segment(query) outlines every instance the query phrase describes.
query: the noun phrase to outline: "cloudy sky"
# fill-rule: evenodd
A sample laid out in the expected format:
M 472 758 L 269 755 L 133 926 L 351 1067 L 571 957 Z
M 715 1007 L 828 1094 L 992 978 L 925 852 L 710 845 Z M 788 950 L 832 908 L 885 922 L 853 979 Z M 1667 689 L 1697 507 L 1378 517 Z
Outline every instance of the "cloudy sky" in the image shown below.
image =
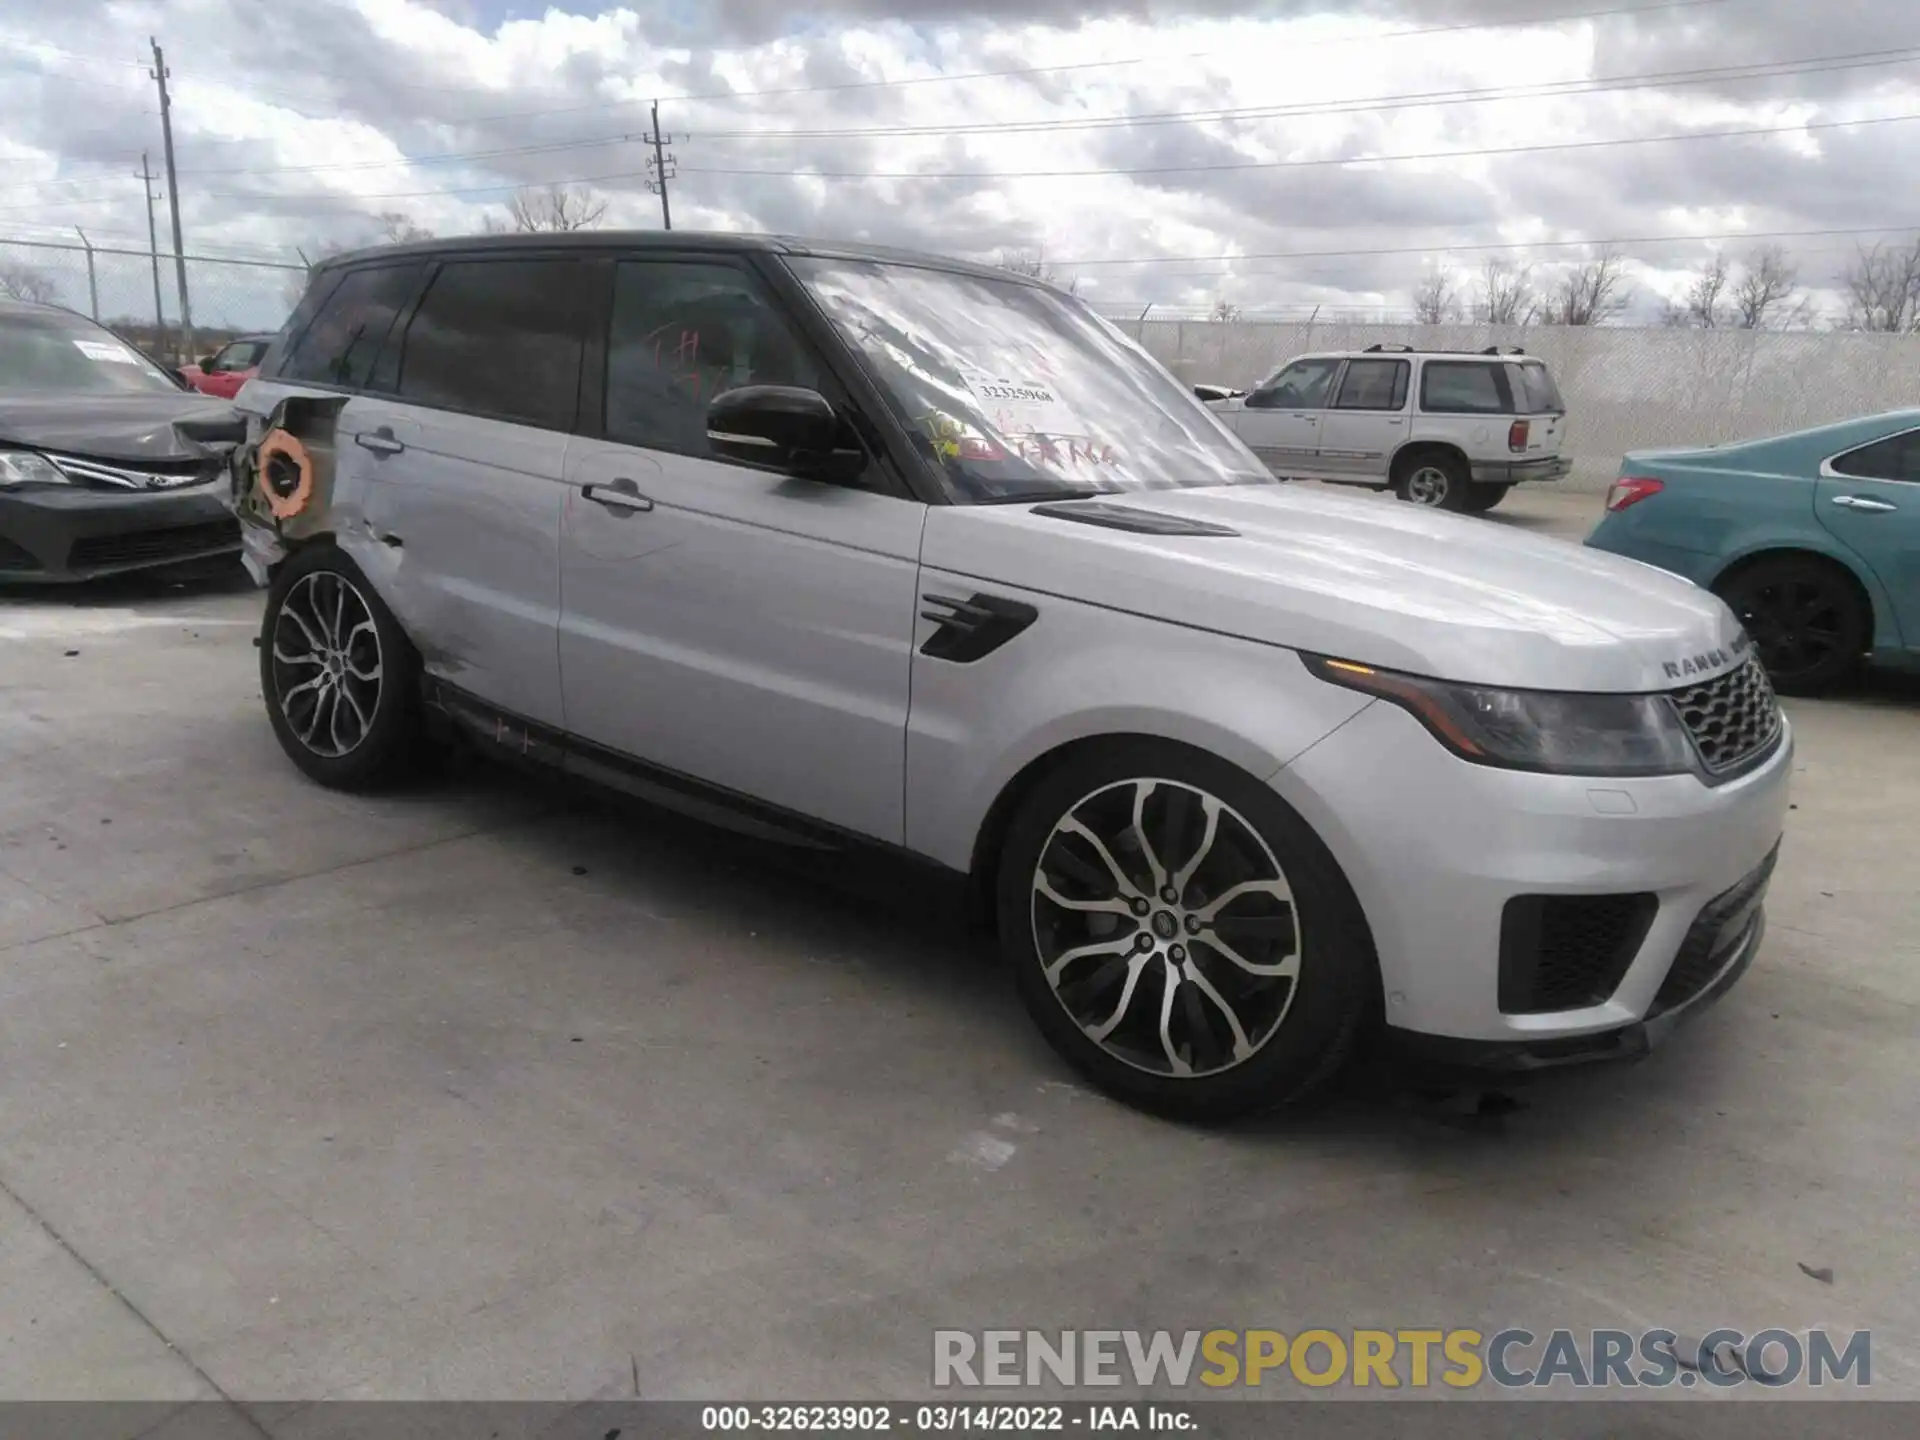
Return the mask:
M 641 137 L 657 97 L 677 169 L 671 192 L 675 227 L 769 230 L 898 243 L 980 258 L 1032 253 L 1103 305 L 1393 312 L 1435 266 L 1471 275 L 1491 253 L 1533 264 L 1540 276 L 1614 239 L 1632 260 L 1636 317 L 1652 318 L 1702 257 L 1778 235 L 1814 288 L 1826 287 L 1860 242 L 1911 236 L 1920 219 L 1910 180 L 1920 159 L 1920 7 L 1911 0 L 1347 0 L 1138 0 L 1102 7 L 1069 0 L 655 0 L 635 6 L 478 0 L 10 0 L 0 18 L 0 237 L 140 248 L 147 228 L 137 171 L 144 150 L 160 168 L 160 127 L 145 42 L 158 37 L 171 70 L 182 220 L 188 253 L 271 260 L 376 237 L 382 211 L 444 234 L 476 229 L 520 183 L 588 180 L 610 200 L 609 224 L 658 226 Z M 285 277 L 235 266 L 194 268 L 197 318 L 258 324 L 276 320 Z M 152 308 L 145 263 L 102 256 L 103 310 Z M 31 261 L 55 277 L 69 303 L 86 301 L 83 256 L 0 244 L 0 262 Z

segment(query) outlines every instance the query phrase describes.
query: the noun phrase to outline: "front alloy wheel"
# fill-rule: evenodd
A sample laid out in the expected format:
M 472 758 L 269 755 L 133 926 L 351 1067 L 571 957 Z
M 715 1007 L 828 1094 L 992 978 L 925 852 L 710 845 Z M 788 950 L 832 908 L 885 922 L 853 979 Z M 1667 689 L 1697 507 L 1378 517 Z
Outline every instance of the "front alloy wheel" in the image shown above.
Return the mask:
M 1285 1020 L 1299 977 L 1300 937 L 1290 886 L 1279 862 L 1251 825 L 1221 799 L 1199 788 L 1164 779 L 1139 779 L 1104 787 L 1078 801 L 1055 825 L 1033 874 L 1031 928 L 1048 986 L 1079 1029 L 1113 1058 L 1149 1073 L 1186 1078 L 1219 1074 L 1250 1059 Z
M 1035 783 L 1011 817 L 997 860 L 998 932 L 1027 1009 L 1053 1048 L 1095 1083 L 1131 1104 L 1179 1118 L 1217 1120 L 1274 1107 L 1304 1095 L 1339 1067 L 1377 994 L 1377 970 L 1364 917 L 1338 866 L 1309 826 L 1273 789 L 1220 758 L 1172 742 L 1119 736 L 1086 744 Z

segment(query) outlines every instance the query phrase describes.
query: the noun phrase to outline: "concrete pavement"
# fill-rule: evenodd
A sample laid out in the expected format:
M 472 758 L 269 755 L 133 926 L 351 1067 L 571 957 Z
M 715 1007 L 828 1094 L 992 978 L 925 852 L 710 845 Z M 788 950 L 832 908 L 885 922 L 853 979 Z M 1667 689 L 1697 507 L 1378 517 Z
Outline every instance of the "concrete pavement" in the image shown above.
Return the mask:
M 1920 1396 L 1916 1017 L 1920 1015 L 1920 691 L 1878 681 L 1848 699 L 1789 704 L 1801 740 L 1796 802 L 1761 958 L 1731 996 L 1646 1063 L 1543 1081 L 1498 1125 L 1465 1124 L 1357 1073 L 1322 1107 L 1228 1131 L 1187 1130 L 1133 1114 L 1081 1087 L 1045 1048 L 943 894 L 890 871 L 776 852 L 677 819 L 486 768 L 380 800 L 331 796 L 300 779 L 274 746 L 257 695 L 254 592 L 123 585 L 97 595 L 0 601 L 0 1398 L 475 1398 L 911 1396 L 926 1388 L 934 1327 L 1480 1326 L 1871 1327 L 1876 1391 Z M 1547 496 L 1496 511 L 1501 523 L 1583 530 L 1597 498 Z

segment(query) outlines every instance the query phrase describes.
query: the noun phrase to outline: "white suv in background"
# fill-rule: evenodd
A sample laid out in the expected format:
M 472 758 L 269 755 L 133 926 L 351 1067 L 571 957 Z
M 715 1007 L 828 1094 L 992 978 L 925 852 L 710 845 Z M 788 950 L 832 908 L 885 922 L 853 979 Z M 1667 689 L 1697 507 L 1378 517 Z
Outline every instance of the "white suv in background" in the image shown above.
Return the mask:
M 1456 511 L 1483 512 L 1496 506 L 1515 483 L 1560 480 L 1572 469 L 1561 453 L 1566 408 L 1547 365 L 1519 350 L 1473 352 L 1417 351 L 1411 347 L 1376 344 L 1359 351 L 1313 354 L 1292 359 L 1249 393 L 1207 402 L 1278 477 L 1389 487 L 1403 500 Z

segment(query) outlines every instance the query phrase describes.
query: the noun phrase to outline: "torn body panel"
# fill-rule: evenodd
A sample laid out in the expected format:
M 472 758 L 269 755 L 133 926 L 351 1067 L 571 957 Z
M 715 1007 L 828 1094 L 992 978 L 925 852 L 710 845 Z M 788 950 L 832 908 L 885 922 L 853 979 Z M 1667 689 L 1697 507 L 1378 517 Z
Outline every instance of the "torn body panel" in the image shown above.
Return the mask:
M 354 561 L 412 641 L 426 671 L 506 710 L 555 727 L 563 723 L 558 666 L 559 532 L 567 435 L 559 432 L 440 411 L 379 394 L 343 395 L 256 381 L 242 393 L 241 403 L 258 418 L 234 474 L 234 507 L 243 523 L 246 564 L 258 583 L 268 583 L 273 567 L 298 545 L 324 537 Z
M 232 453 L 230 506 L 241 525 L 243 562 L 257 585 L 269 584 L 272 568 L 298 543 L 335 530 L 333 507 L 337 467 L 336 430 L 347 397 L 323 393 L 291 394 L 279 400 L 268 413 L 249 413 L 247 440 Z

